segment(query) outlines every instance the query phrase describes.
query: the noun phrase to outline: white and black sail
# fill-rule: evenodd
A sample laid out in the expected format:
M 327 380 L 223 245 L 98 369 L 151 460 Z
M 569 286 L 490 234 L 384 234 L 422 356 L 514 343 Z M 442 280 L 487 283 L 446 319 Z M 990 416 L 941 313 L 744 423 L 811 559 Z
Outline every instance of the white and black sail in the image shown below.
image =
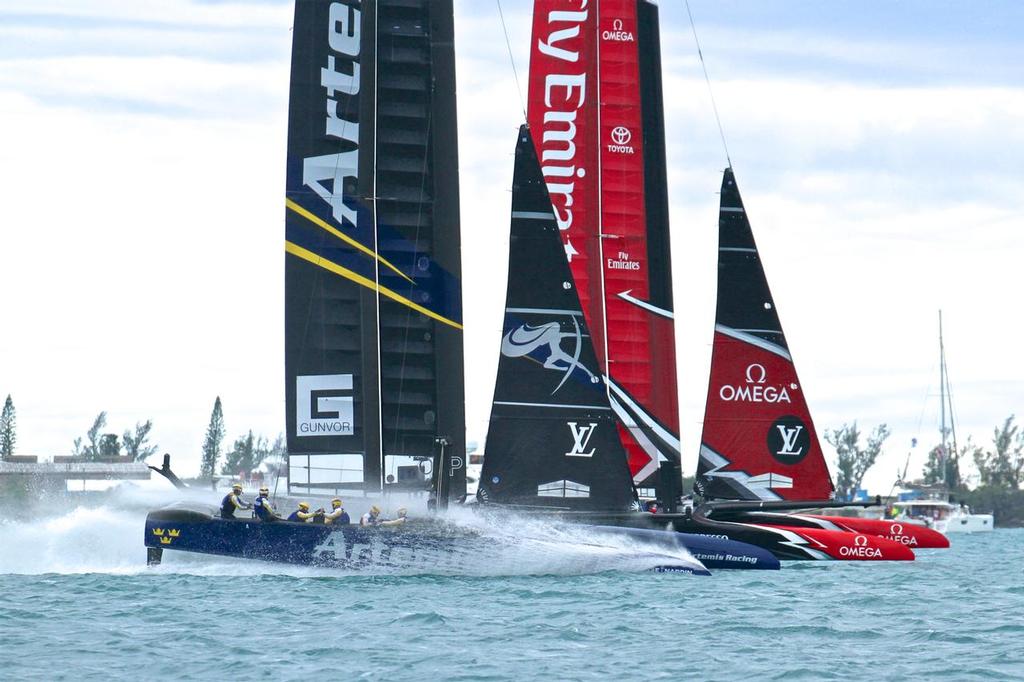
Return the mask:
M 464 453 L 464 408 L 460 256 L 452 0 L 297 0 L 294 25 L 289 117 L 286 202 L 286 361 L 287 439 L 292 487 L 302 490 L 381 490 L 391 456 L 408 464 L 433 455 L 439 438 L 447 439 L 449 453 Z M 464 493 L 465 481 L 461 456 L 445 471 L 452 494 Z
M 549 194 L 527 126 L 519 130 L 514 171 L 508 282 L 500 358 L 479 491 L 481 502 L 587 510 L 627 510 L 634 499 L 631 477 L 614 415 L 569 265 L 565 257 Z

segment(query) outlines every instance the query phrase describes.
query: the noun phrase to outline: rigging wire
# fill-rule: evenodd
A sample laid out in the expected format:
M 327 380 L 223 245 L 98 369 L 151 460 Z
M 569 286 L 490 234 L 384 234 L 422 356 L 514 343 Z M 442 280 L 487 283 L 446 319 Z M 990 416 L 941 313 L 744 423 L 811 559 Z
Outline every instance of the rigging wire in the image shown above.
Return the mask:
M 722 124 L 713 92 L 705 61 L 702 52 L 689 2 L 689 0 L 685 0 L 686 7 L 697 49 L 699 58 L 705 78 L 714 114 L 729 167 L 731 168 L 732 164 Z
M 958 445 L 956 431 L 956 418 L 954 411 L 952 392 L 952 388 L 949 376 L 948 365 L 945 369 L 945 374 L 946 388 L 945 393 L 950 416 L 950 425 L 949 429 L 953 444 L 953 456 L 958 457 Z M 942 361 L 945 367 L 945 359 L 944 355 Z M 944 452 L 944 455 L 949 454 Z
M 517 71 L 506 24 L 501 5 L 501 0 L 496 0 L 508 52 L 515 81 L 517 94 L 520 101 L 524 121 L 527 121 L 527 115 L 525 101 L 523 97 L 522 91 Z

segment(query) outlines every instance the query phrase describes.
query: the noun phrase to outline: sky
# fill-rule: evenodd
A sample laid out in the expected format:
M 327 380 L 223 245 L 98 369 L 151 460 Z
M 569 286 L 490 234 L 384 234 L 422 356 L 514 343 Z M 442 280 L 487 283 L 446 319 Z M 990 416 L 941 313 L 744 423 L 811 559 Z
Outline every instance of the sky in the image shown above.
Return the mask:
M 152 418 L 152 439 L 186 473 L 195 472 L 214 399 L 221 396 L 230 441 L 251 429 L 272 439 L 284 429 L 283 324 L 283 206 L 291 2 L 203 2 L 196 0 L 3 0 L 0 17 L 0 399 L 10 393 L 17 409 L 18 454 L 65 455 L 104 410 L 112 433 Z M 1024 7 L 1019 2 L 689 0 L 725 138 L 786 335 L 819 433 L 856 421 L 865 433 L 885 422 L 893 432 L 865 482 L 873 492 L 886 493 L 909 456 L 912 477 L 938 437 L 938 312 L 940 308 L 959 436 L 988 446 L 993 428 L 1013 413 L 1024 417 L 1024 365 L 1018 358 L 1024 330 L 1024 252 L 1018 236 L 1024 225 Z M 497 363 L 505 282 L 512 160 L 528 67 L 531 2 L 501 0 L 512 58 L 495 1 L 455 0 L 468 438 L 483 444 Z M 683 1 L 660 2 L 684 473 L 695 469 L 710 361 L 716 288 L 718 190 L 726 157 Z

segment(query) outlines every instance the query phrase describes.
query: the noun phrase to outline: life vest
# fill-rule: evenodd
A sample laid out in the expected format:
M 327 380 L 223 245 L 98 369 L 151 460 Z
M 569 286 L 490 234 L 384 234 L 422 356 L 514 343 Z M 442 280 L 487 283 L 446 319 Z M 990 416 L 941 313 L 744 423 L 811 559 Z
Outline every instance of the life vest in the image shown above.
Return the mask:
M 350 525 L 350 516 L 343 508 L 339 508 L 325 515 L 324 522 L 330 525 Z
M 305 519 L 300 518 L 299 515 L 300 511 L 296 510 L 287 518 L 288 521 L 293 522 L 305 522 Z
M 256 517 L 263 521 L 271 521 L 276 520 L 272 512 L 272 508 L 269 502 L 266 498 L 259 497 L 253 502 L 253 507 Z
M 236 508 L 234 501 L 232 499 L 235 493 L 229 493 L 223 498 L 220 509 L 221 518 L 234 518 L 234 512 Z

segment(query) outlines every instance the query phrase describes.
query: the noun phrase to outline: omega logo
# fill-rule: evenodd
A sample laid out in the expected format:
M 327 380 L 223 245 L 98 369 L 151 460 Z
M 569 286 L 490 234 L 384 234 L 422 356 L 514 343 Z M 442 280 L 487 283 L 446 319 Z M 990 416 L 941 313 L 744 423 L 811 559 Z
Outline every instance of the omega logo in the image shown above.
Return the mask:
M 756 363 L 748 366 L 746 370 L 746 383 L 752 383 L 763 384 L 766 380 L 766 369 L 761 365 Z

